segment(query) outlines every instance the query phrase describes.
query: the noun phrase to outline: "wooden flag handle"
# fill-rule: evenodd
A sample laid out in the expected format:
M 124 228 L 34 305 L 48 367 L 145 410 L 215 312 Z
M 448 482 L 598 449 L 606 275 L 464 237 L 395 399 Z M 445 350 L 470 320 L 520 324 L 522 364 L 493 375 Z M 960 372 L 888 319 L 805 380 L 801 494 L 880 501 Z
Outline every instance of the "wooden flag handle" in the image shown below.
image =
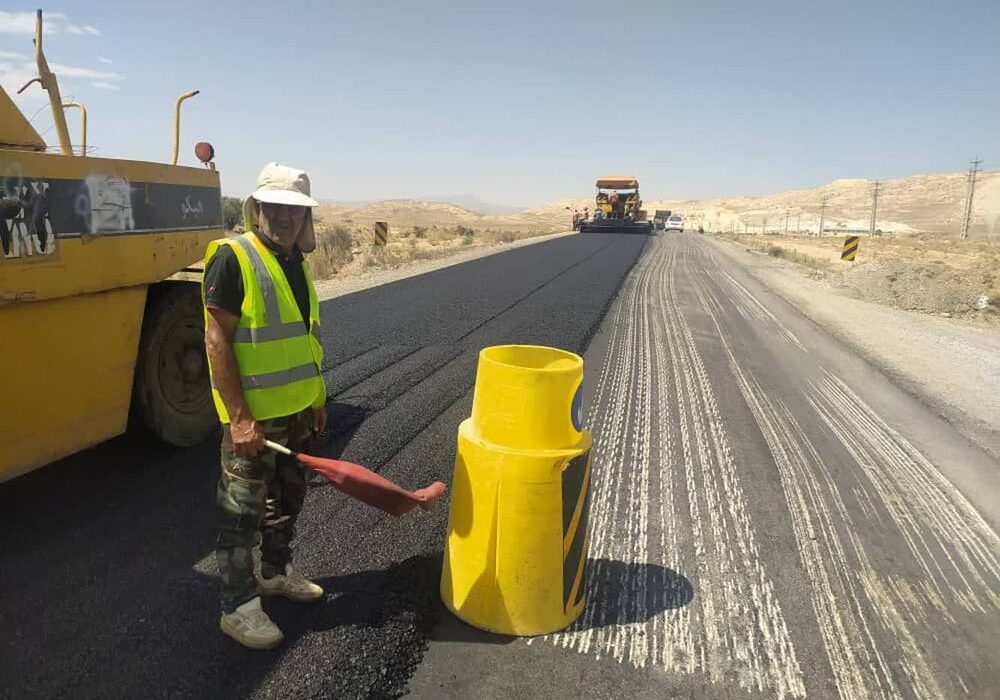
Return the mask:
M 282 445 L 272 441 L 265 439 L 264 442 L 265 446 L 275 451 L 289 456 L 298 457 L 298 453 L 297 453 Z

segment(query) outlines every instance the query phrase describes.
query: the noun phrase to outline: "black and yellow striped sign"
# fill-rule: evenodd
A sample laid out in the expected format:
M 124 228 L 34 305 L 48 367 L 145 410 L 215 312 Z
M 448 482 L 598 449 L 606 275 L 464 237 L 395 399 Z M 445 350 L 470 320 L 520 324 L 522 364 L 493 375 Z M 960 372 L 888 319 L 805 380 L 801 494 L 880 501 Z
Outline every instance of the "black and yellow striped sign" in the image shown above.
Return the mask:
M 374 244 L 377 246 L 384 246 L 387 244 L 388 232 L 388 222 L 380 222 L 376 221 L 374 225 Z
M 858 250 L 860 237 L 858 236 L 850 236 L 845 239 L 842 252 L 841 259 L 847 261 L 854 261 Z
M 568 612 L 572 608 L 578 605 L 585 595 L 585 586 L 584 581 L 589 540 L 588 521 L 590 498 L 590 481 L 591 471 L 590 452 L 589 451 L 572 460 L 562 473 L 562 487 L 564 584 L 563 588 L 564 610 Z

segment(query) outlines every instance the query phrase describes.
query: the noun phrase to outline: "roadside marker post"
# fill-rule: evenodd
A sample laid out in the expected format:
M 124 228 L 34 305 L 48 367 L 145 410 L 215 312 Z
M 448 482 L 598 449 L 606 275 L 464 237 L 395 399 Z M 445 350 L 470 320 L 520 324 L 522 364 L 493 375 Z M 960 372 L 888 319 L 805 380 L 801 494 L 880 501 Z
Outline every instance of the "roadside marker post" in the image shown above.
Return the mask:
M 374 246 L 383 247 L 387 245 L 388 233 L 388 223 L 376 221 L 374 224 Z
M 854 261 L 859 247 L 860 236 L 850 236 L 845 239 L 841 256 L 842 261 Z
M 484 348 L 480 353 L 471 416 L 460 425 L 440 590 L 444 604 L 458 617 L 474 627 L 505 635 L 533 636 L 565 629 L 580 615 L 586 604 L 586 566 L 589 541 L 588 524 L 592 464 L 590 459 L 591 433 L 582 426 L 583 359 L 572 352 L 541 346 L 511 345 Z

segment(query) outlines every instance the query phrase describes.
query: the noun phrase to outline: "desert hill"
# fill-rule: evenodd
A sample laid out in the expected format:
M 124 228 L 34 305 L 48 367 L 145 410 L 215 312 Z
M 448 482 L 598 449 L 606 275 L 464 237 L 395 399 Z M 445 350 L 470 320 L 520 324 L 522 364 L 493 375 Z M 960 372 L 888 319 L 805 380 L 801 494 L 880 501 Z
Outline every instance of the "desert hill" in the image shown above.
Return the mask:
M 870 215 L 872 182 L 861 179 L 840 179 L 819 187 L 759 196 L 737 196 L 706 200 L 689 200 L 658 198 L 659 193 L 644 191 L 644 208 L 651 213 L 657 209 L 667 209 L 684 215 L 690 227 L 704 226 L 705 230 L 743 230 L 745 225 L 758 233 L 766 218 L 768 232 L 783 231 L 786 212 L 789 219 L 789 230 L 817 231 L 823 198 L 827 200 L 824 228 L 867 229 Z M 921 232 L 956 233 L 961 225 L 967 185 L 965 172 L 913 176 L 881 182 L 877 228 L 887 232 L 902 234 Z M 1000 234 L 1000 171 L 980 172 L 976 188 L 972 235 Z M 593 200 L 588 197 L 558 201 L 528 210 L 525 214 L 555 217 L 565 213 L 564 207 L 580 208 L 593 205 Z
M 559 214 L 553 212 L 528 210 L 512 214 L 500 215 L 486 215 L 446 203 L 404 199 L 379 201 L 356 207 L 328 204 L 321 204 L 317 213 L 318 219 L 327 224 L 340 224 L 353 228 L 370 228 L 375 221 L 388 221 L 391 228 L 404 228 L 421 227 L 430 228 L 469 227 L 476 230 L 525 231 L 537 232 L 566 230 L 570 219 L 569 213 L 564 210 Z
M 761 196 L 736 196 L 707 200 L 667 199 L 657 192 L 644 191 L 644 208 L 651 213 L 657 209 L 667 209 L 684 215 L 689 228 L 703 227 L 707 230 L 748 230 L 759 232 L 766 219 L 767 231 L 783 233 L 787 215 L 789 231 L 815 232 L 818 227 L 822 201 L 826 200 L 824 229 L 867 230 L 871 208 L 871 182 L 861 179 L 839 179 L 822 186 Z M 487 215 L 446 203 L 404 199 L 380 201 L 356 206 L 325 204 L 319 208 L 318 217 L 327 224 L 342 224 L 354 229 L 369 228 L 374 221 L 388 221 L 393 228 L 425 227 L 430 228 L 468 227 L 477 230 L 539 232 L 566 230 L 571 217 L 569 210 L 593 206 L 593 199 L 588 195 L 555 201 L 511 214 Z M 877 227 L 883 231 L 899 234 L 926 232 L 953 235 L 961 225 L 967 184 L 965 172 L 919 175 L 881 182 Z M 973 238 L 1000 233 L 1000 170 L 980 173 L 977 184 L 972 231 Z

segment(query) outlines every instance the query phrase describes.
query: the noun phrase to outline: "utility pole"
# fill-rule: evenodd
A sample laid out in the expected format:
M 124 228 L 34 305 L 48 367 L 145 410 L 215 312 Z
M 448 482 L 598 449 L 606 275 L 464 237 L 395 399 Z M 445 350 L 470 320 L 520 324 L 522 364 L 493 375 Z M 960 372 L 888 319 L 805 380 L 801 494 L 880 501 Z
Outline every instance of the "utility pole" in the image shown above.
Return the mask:
M 878 200 L 881 184 L 879 180 L 875 180 L 873 184 L 872 193 L 873 198 L 872 201 L 872 208 L 870 228 L 870 235 L 874 237 L 876 230 L 876 224 Z
M 801 235 L 801 211 L 799 211 L 797 215 L 797 219 L 796 232 L 797 235 Z
M 784 235 L 787 236 L 788 234 L 788 223 L 789 219 L 790 211 L 786 209 L 785 213 L 784 228 Z
M 744 235 L 747 235 L 748 233 L 748 223 L 746 222 L 744 222 Z
M 823 228 L 825 216 L 825 210 L 827 206 L 828 199 L 825 195 L 821 200 L 821 206 L 820 213 L 819 226 L 817 235 L 822 236 L 823 232 Z
M 767 228 L 766 230 L 767 223 L 767 219 L 766 215 L 763 219 L 761 234 L 766 236 Z
M 977 157 L 971 162 L 967 177 L 968 183 L 967 195 L 960 238 L 967 239 L 972 216 L 974 192 L 979 166 L 984 162 Z

